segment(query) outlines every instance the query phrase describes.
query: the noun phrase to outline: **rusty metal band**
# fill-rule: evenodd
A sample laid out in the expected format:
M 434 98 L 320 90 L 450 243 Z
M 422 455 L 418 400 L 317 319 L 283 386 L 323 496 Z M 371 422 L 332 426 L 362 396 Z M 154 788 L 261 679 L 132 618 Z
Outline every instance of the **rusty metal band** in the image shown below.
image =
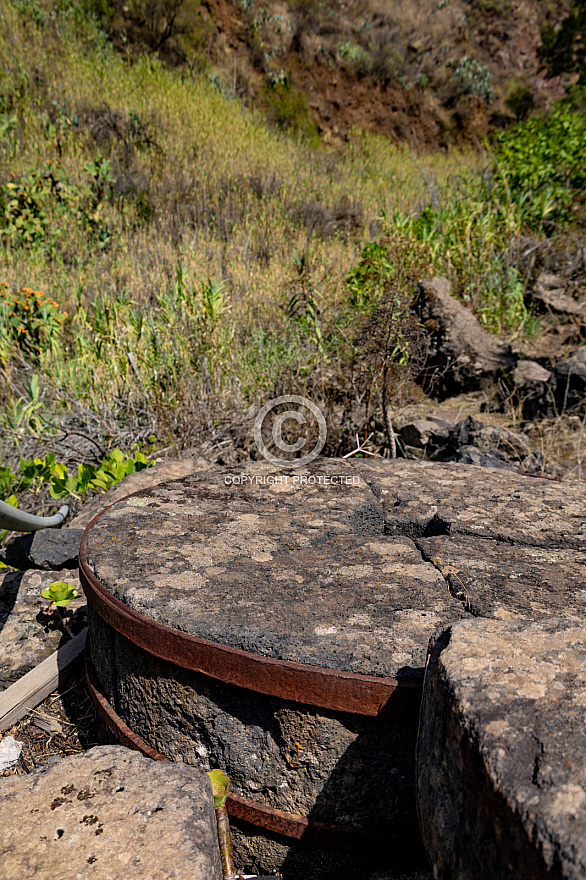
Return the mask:
M 534 478 L 547 480 L 549 481 L 562 482 L 562 479 L 541 474 L 527 472 L 520 470 L 515 471 L 521 475 Z
M 391 835 L 376 835 L 350 826 L 334 825 L 312 821 L 301 815 L 292 814 L 257 803 L 229 791 L 226 803 L 228 813 L 233 817 L 256 827 L 276 834 L 310 843 L 346 848 L 358 843 L 362 845 L 390 840 Z M 86 676 L 89 693 L 99 715 L 110 731 L 121 744 L 144 755 L 150 759 L 170 763 L 170 759 L 155 750 L 129 727 L 115 711 L 102 693 L 90 657 L 89 646 L 86 644 L 85 657 Z
M 152 620 L 127 606 L 111 594 L 97 578 L 87 562 L 86 550 L 87 534 L 98 517 L 94 517 L 84 532 L 79 552 L 79 576 L 88 601 L 100 617 L 115 630 L 134 644 L 154 656 L 189 670 L 201 673 L 220 681 L 270 696 L 282 698 L 314 707 L 363 715 L 393 717 L 418 716 L 422 687 L 419 682 L 406 682 L 316 667 L 262 656 L 200 638 Z

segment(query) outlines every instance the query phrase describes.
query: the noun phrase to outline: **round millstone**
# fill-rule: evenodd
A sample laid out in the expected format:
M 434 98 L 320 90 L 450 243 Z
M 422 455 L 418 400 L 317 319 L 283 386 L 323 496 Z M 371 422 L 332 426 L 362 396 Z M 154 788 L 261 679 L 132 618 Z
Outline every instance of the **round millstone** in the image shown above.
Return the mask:
M 461 577 L 466 579 L 466 558 L 475 560 L 474 583 L 480 578 L 476 554 L 501 542 L 512 554 L 531 548 L 586 549 L 585 494 L 580 487 L 472 467 L 423 463 L 321 459 L 304 468 L 271 473 L 259 465 L 237 474 L 220 467 L 146 490 L 118 502 L 101 515 L 87 534 L 87 561 L 98 579 L 112 595 L 146 618 L 215 643 L 273 659 L 349 673 L 415 682 L 422 680 L 429 638 L 438 627 L 470 615 L 470 598 L 462 595 L 430 539 L 441 537 L 443 558 L 458 557 Z M 123 720 L 160 753 L 207 768 L 217 766 L 228 772 L 235 793 L 267 806 L 329 824 L 352 826 L 404 844 L 386 854 L 387 868 L 417 844 L 418 830 L 414 799 L 414 759 L 417 719 L 372 717 L 321 709 L 244 689 L 155 658 L 120 635 L 91 612 L 91 655 L 103 693 Z M 385 865 L 350 860 L 243 828 L 234 829 L 238 866 L 261 874 L 280 870 L 285 878 L 367 877 Z M 498 602 L 516 616 L 520 602 L 508 589 Z M 582 554 L 576 564 L 562 553 L 550 557 L 551 566 L 584 565 Z M 480 601 L 477 613 L 490 615 L 495 602 Z

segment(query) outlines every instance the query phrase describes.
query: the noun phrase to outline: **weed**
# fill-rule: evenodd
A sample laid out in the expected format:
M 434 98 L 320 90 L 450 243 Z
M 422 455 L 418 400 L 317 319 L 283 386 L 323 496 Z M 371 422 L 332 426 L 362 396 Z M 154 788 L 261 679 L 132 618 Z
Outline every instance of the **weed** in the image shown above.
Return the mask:
M 494 154 L 498 169 L 497 186 L 502 198 L 511 197 L 520 208 L 524 222 L 533 227 L 551 229 L 553 225 L 579 219 L 584 209 L 584 191 L 586 187 L 586 168 L 584 162 L 586 147 L 586 116 L 559 102 L 547 115 L 537 115 L 509 130 L 496 134 L 493 139 Z
M 518 120 L 524 120 L 532 113 L 535 107 L 535 103 L 531 89 L 517 82 L 513 81 L 510 87 L 505 101 L 505 105 Z
M 7 285 L 4 281 L 0 286 L 0 337 L 4 337 L 6 343 L 15 343 L 21 350 L 36 360 L 46 348 L 54 353 L 61 343 L 63 325 L 68 316 L 67 312 L 62 311 L 55 300 L 39 292 L 26 287 L 11 293 Z
M 268 82 L 264 92 L 265 96 L 265 102 L 270 120 L 279 127 L 299 135 L 314 146 L 319 146 L 319 139 L 317 127 L 310 114 L 307 97 L 304 92 L 292 86 L 286 79 L 285 81 Z
M 56 461 L 54 453 L 47 454 L 43 459 L 37 458 L 26 460 L 21 458 L 17 474 L 5 466 L 0 466 L 0 499 L 5 500 L 16 499 L 21 492 L 37 495 L 46 485 L 53 499 L 62 499 L 68 496 L 84 497 L 90 489 L 105 491 L 129 474 L 143 469 L 149 466 L 146 457 L 137 451 L 134 458 L 125 455 L 118 449 L 112 449 L 102 460 L 99 465 L 80 464 L 76 475 L 70 475 L 66 466 Z

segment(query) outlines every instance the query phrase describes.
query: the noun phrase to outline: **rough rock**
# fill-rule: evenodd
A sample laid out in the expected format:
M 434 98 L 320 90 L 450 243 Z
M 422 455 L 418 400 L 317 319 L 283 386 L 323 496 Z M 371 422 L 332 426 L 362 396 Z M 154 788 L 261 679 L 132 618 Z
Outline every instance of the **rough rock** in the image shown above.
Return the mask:
M 291 468 L 282 482 L 230 484 L 234 471 L 218 468 L 144 491 L 112 506 L 88 531 L 87 560 L 103 584 L 128 606 L 150 618 L 209 640 L 272 658 L 350 672 L 420 682 L 429 635 L 438 624 L 466 615 L 433 564 L 424 561 L 411 538 L 384 535 L 384 513 L 373 491 L 351 462 L 322 459 L 297 472 Z M 411 858 L 418 843 L 413 784 L 416 716 L 371 718 L 307 706 L 237 688 L 148 656 L 90 613 L 92 658 L 103 692 L 132 729 L 165 754 L 202 766 L 221 764 L 230 775 L 235 793 L 273 808 L 307 816 L 313 821 L 352 826 L 383 836 L 400 835 Z M 294 842 L 278 841 L 248 832 L 235 835 L 236 853 L 247 872 L 281 871 L 287 878 L 366 880 L 385 865 L 384 851 L 369 841 L 369 859 L 361 852 L 357 859 L 318 846 L 308 855 Z M 275 477 L 257 467 L 243 479 Z M 393 868 L 402 853 L 392 853 Z
M 86 625 L 85 599 L 79 580 L 77 571 L 59 571 L 51 572 L 32 570 L 25 572 L 11 572 L 0 575 L 0 690 L 3 690 L 37 665 L 59 647 L 64 637 L 55 611 L 49 614 L 43 613 L 50 603 L 40 595 L 53 581 L 64 580 L 72 584 L 80 595 L 71 601 L 66 610 L 70 626 L 76 634 Z
M 575 548 L 586 550 L 586 486 L 570 482 L 559 483 L 537 477 L 528 477 L 513 472 L 449 463 L 444 464 L 398 460 L 391 463 L 373 459 L 354 460 L 354 467 L 372 489 L 384 513 L 385 533 L 389 535 L 405 535 L 416 539 L 441 534 L 461 534 L 507 541 L 511 543 L 553 549 Z
M 530 623 L 489 620 L 460 621 L 439 633 L 432 642 L 426 676 L 418 744 L 417 773 L 417 797 L 423 836 L 436 880 L 553 880 L 583 880 L 586 874 L 586 682 L 583 673 L 586 663 L 586 630 L 572 621 L 554 619 Z
M 230 777 L 232 791 L 252 801 L 293 814 L 308 816 L 312 822 L 349 826 L 382 836 L 362 843 L 357 852 L 316 845 L 309 849 L 285 838 L 277 838 L 231 819 L 236 863 L 245 874 L 280 873 L 289 880 L 367 880 L 402 861 L 421 857 L 414 793 L 416 718 L 373 718 L 315 708 L 242 689 L 178 667 L 149 655 L 111 630 L 92 614 L 92 658 L 107 697 L 130 727 L 163 754 L 203 769 L 220 765 Z
M 456 450 L 462 446 L 475 447 L 486 452 L 497 450 L 520 461 L 530 453 L 530 442 L 527 435 L 514 432 L 499 426 L 485 425 L 474 417 L 470 416 L 457 424 L 451 435 L 451 441 Z
M 397 434 L 407 458 L 413 458 L 445 462 L 456 462 L 479 466 L 515 470 L 541 474 L 543 470 L 543 460 L 540 451 L 531 452 L 529 438 L 524 434 L 517 433 L 503 427 L 486 425 L 471 415 L 459 422 L 431 415 L 425 418 L 397 420 Z
M 548 272 L 542 272 L 537 280 L 534 288 L 531 292 L 531 299 L 539 305 L 544 310 L 550 310 L 559 314 L 577 317 L 585 316 L 586 302 L 577 300 L 568 294 L 566 284 L 561 277 Z
M 84 529 L 62 528 L 60 529 L 45 529 L 29 534 L 21 535 L 13 539 L 0 554 L 0 561 L 14 568 L 22 570 L 33 568 L 54 571 L 65 569 L 74 569 L 78 567 L 79 548 Z
M 470 310 L 466 308 L 450 295 L 451 284 L 446 278 L 434 277 L 419 282 L 414 304 L 416 310 L 428 333 L 428 355 L 423 383 L 425 388 L 442 397 L 461 392 L 490 387 L 503 372 L 513 368 L 516 360 L 511 348 L 483 329 Z
M 106 507 L 127 495 L 143 488 L 148 488 L 169 480 L 179 479 L 190 474 L 203 470 L 207 470 L 210 466 L 210 462 L 202 458 L 180 460 L 166 459 L 156 462 L 154 466 L 135 473 L 130 474 L 106 492 L 88 501 L 81 510 L 68 524 L 70 528 L 80 528 L 84 529 L 97 514 Z
M 515 546 L 503 542 L 464 536 L 438 536 L 430 538 L 422 538 L 417 542 L 425 558 L 434 563 L 449 584 L 451 593 L 462 602 L 464 608 L 475 616 L 509 619 L 537 619 L 555 616 L 586 620 L 586 551 L 568 550 Z
M 33 877 L 37 880 L 147 880 L 221 880 L 221 871 L 211 787 L 205 774 L 183 764 L 156 762 L 120 746 L 102 746 L 57 762 L 45 771 L 3 779 L 0 803 L 0 856 L 3 880 L 21 880 Z
M 529 470 L 534 464 L 530 451 L 529 438 L 524 434 L 520 434 L 499 426 L 485 425 L 471 415 L 464 420 L 458 423 L 451 433 L 451 446 L 453 453 L 451 460 L 462 463 L 485 467 Z
M 103 584 L 121 601 L 147 617 L 204 638 L 269 657 L 358 673 L 419 681 L 429 638 L 439 622 L 470 618 L 472 614 L 530 616 L 548 603 L 579 615 L 581 559 L 586 552 L 585 487 L 461 465 L 406 461 L 317 459 L 308 466 L 276 473 L 265 463 L 253 463 L 239 473 L 219 467 L 149 489 L 115 504 L 99 518 L 88 533 L 88 561 Z M 416 847 L 417 826 L 413 800 L 415 725 L 407 718 L 367 718 L 318 709 L 243 690 L 155 658 L 124 639 L 92 612 L 92 658 L 102 691 L 127 723 L 160 752 L 200 766 L 220 764 L 230 773 L 235 793 L 271 807 L 308 816 L 312 820 L 397 833 Z M 261 873 L 279 869 L 290 878 L 365 878 L 381 868 L 355 864 L 323 851 L 303 857 L 300 848 L 239 827 L 235 845 L 243 867 Z M 474 607 L 465 601 L 448 577 L 452 572 L 470 585 Z M 463 565 L 450 557 L 456 573 L 439 563 L 437 553 L 451 553 L 456 546 Z M 441 537 L 456 543 L 445 549 L 430 545 L 424 560 L 425 541 Z M 372 803 L 384 804 L 373 815 Z M 538 583 L 540 565 L 546 573 Z
M 578 349 L 571 355 L 558 362 L 554 368 L 555 386 L 555 395 L 559 411 L 563 412 L 577 408 L 582 413 L 586 408 L 586 345 Z
M 519 468 L 518 463 L 506 456 L 504 452 L 495 448 L 491 448 L 483 450 L 475 446 L 467 445 L 462 445 L 457 450 L 454 460 L 460 463 L 482 467 L 496 468 L 514 470 Z
M 418 675 L 424 664 L 429 631 L 459 611 L 434 565 L 423 561 L 412 540 L 402 536 L 391 538 L 384 535 L 384 513 L 371 489 L 350 462 L 322 458 L 307 467 L 306 474 L 349 481 L 327 485 L 296 483 L 293 468 L 288 482 L 265 485 L 225 485 L 230 472 L 218 468 L 147 490 L 116 504 L 99 518 L 88 534 L 87 559 L 100 581 L 129 607 L 168 625 L 206 639 L 278 659 L 369 675 L 394 676 Z M 273 602 L 277 584 L 280 602 Z
M 512 375 L 515 399 L 520 404 L 523 418 L 529 420 L 533 419 L 538 414 L 550 417 L 554 412 L 554 399 L 550 384 L 552 373 L 540 365 L 535 361 L 527 360 L 518 363 Z
M 423 453 L 426 457 L 442 460 L 442 455 L 451 450 L 451 433 L 456 423 L 452 420 L 442 419 L 432 416 L 409 421 L 401 426 L 398 431 L 398 437 L 406 451 L 410 453 L 411 458 L 419 452 Z

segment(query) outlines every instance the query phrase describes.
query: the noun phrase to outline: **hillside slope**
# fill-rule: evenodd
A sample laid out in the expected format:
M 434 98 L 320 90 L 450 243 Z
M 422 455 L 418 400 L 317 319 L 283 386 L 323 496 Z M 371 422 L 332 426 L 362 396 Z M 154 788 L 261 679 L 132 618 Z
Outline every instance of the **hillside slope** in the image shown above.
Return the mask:
M 108 25 L 121 47 L 156 48 L 167 61 L 197 63 L 211 60 L 219 87 L 265 107 L 273 119 L 283 126 L 311 129 L 310 119 L 325 140 L 345 138 L 354 127 L 422 145 L 445 145 L 477 136 L 526 114 L 533 107 L 545 106 L 564 91 L 561 79 L 546 80 L 538 55 L 542 23 L 557 24 L 568 10 L 568 0 L 533 3 L 523 0 L 323 0 L 201 0 L 201 7 L 189 6 L 190 0 L 178 0 L 169 6 L 177 11 L 176 18 L 157 0 L 126 5 L 116 0 Z

